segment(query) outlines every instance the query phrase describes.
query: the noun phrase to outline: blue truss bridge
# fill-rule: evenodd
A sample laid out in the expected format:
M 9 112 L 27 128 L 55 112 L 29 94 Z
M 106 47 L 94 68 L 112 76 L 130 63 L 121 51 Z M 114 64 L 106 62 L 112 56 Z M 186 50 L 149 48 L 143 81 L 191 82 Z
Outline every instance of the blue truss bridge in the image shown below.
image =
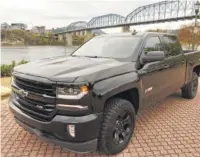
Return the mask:
M 173 21 L 186 20 L 190 20 L 195 18 L 195 11 L 194 7 L 195 1 L 193 0 L 187 1 L 177 0 L 173 0 L 169 1 L 162 1 L 160 2 L 147 5 L 138 7 L 127 15 L 128 16 L 123 16 L 118 14 L 114 14 L 112 13 L 95 17 L 94 17 L 89 21 L 77 21 L 72 23 L 66 27 L 58 28 L 54 30 L 54 34 L 56 35 L 69 33 L 74 32 L 88 31 L 92 30 L 108 28 L 113 28 L 117 27 L 128 28 L 131 26 L 146 24 L 160 23 Z

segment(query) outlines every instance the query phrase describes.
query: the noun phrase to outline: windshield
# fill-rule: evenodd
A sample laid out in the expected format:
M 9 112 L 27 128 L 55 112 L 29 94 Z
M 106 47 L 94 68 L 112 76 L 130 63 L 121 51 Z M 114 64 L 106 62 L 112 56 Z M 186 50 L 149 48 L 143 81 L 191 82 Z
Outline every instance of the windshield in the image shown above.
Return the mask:
M 127 58 L 131 56 L 135 50 L 137 46 L 139 41 L 139 37 L 131 36 L 104 36 L 100 37 L 96 37 L 92 39 L 85 44 L 74 52 L 72 56 L 77 56 L 96 57 L 117 58 Z

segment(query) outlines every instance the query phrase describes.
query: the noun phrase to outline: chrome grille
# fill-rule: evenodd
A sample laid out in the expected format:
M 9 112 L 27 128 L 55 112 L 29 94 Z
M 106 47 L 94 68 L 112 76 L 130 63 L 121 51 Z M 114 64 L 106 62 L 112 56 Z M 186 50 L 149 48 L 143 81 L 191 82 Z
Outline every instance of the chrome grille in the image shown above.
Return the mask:
M 55 90 L 55 86 L 54 88 L 51 84 L 39 83 L 41 82 L 32 81 L 16 77 L 14 77 L 15 83 L 17 86 L 23 89 L 29 90 L 36 93 L 49 95 L 50 96 L 54 96 L 56 95 Z
M 14 93 L 13 103 L 24 112 L 34 118 L 43 121 L 49 121 L 54 117 L 56 113 L 55 100 L 55 93 L 56 89 L 55 88 L 52 84 L 39 82 L 37 81 L 29 80 L 17 77 L 14 77 L 14 83 L 12 84 Z M 21 90 L 26 91 L 28 94 L 24 96 L 18 92 L 16 92 Z

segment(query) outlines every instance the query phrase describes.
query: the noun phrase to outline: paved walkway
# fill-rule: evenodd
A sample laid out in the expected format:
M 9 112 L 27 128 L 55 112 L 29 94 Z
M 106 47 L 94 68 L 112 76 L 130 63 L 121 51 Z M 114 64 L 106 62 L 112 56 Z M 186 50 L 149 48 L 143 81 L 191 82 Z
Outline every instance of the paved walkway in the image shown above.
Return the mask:
M 132 139 L 126 150 L 116 156 L 119 157 L 186 157 L 200 157 L 200 89 L 199 87 L 198 95 L 195 99 L 191 100 L 187 100 L 180 97 L 180 93 L 177 93 L 171 96 L 159 104 L 152 106 L 145 110 L 141 112 L 137 119 L 135 133 L 132 137 Z M 7 104 L 7 100 L 4 100 L 1 105 L 1 125 L 2 137 L 1 146 L 2 156 L 9 157 L 19 157 L 23 156 L 38 157 L 81 157 L 85 156 L 90 157 L 101 157 L 105 156 L 97 153 L 87 154 L 76 154 L 65 150 L 55 145 L 42 140 L 34 135 L 32 135 L 24 130 L 19 126 L 15 122 L 8 108 Z

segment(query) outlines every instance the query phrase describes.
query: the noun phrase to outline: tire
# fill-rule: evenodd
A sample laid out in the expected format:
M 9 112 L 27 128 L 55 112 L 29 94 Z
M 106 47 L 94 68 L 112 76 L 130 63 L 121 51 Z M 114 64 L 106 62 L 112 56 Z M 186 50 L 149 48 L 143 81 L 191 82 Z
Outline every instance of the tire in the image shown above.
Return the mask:
M 115 98 L 113 99 L 112 99 L 106 103 L 106 107 L 104 111 L 104 118 L 100 134 L 99 141 L 99 151 L 105 154 L 109 154 L 113 155 L 118 153 L 122 151 L 128 144 L 130 140 L 135 127 L 135 110 L 133 106 L 129 101 L 119 98 Z
M 192 80 L 182 88 L 182 97 L 188 99 L 192 99 L 196 96 L 198 88 L 198 77 L 197 73 L 193 72 Z

